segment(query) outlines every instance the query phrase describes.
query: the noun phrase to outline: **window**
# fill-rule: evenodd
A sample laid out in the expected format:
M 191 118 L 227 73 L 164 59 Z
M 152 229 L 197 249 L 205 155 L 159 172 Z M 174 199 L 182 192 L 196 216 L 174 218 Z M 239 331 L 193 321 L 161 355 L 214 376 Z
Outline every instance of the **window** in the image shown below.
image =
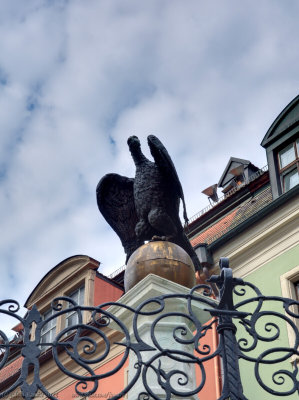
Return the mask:
M 56 331 L 60 332 L 59 331 L 65 327 L 69 327 L 78 324 L 79 320 L 78 316 L 78 312 L 76 310 L 72 310 L 66 313 L 65 324 L 60 316 L 52 319 L 45 323 L 41 331 L 40 343 L 52 343 L 56 336 Z M 73 300 L 79 305 L 84 305 L 84 286 L 79 287 L 79 288 L 67 295 L 69 297 Z M 51 308 L 46 311 L 42 316 L 42 320 L 46 320 L 55 315 L 56 311 Z M 41 348 L 42 352 L 50 347 L 42 344 Z M 72 304 L 67 302 L 66 307 L 68 308 L 72 308 Z M 66 335 L 70 335 L 74 330 L 69 330 Z
M 284 274 L 280 277 L 282 293 L 283 297 L 294 299 L 299 301 L 299 266 L 298 266 Z M 288 332 L 289 340 L 291 347 L 295 343 L 296 339 L 294 329 L 293 330 L 289 324 L 287 324 L 287 328 Z M 289 316 L 287 317 L 293 320 L 295 326 L 299 329 L 299 323 L 298 318 L 294 318 Z M 293 313 L 298 314 L 298 306 L 294 305 L 290 307 L 290 308 Z M 295 354 L 292 358 L 292 362 L 299 361 L 299 356 Z
M 56 335 L 56 318 L 53 318 L 44 325 L 41 331 L 41 334 L 40 343 L 51 343 L 54 339 Z M 54 315 L 54 311 L 55 310 L 51 309 L 49 310 L 43 314 L 43 320 L 45 320 L 49 318 L 53 315 Z M 48 347 L 43 346 L 44 350 Z
M 82 286 L 67 296 L 69 297 L 73 300 L 79 305 L 84 305 L 84 286 Z M 66 327 L 73 326 L 71 325 L 76 325 L 79 321 L 78 314 L 75 310 L 73 310 L 68 313 L 67 312 L 66 321 Z M 72 307 L 72 305 L 73 304 L 69 303 L 68 307 Z
M 279 163 L 279 171 L 281 178 L 282 192 L 286 192 L 291 189 L 299 183 L 299 138 L 297 140 L 291 143 L 279 151 L 278 155 Z

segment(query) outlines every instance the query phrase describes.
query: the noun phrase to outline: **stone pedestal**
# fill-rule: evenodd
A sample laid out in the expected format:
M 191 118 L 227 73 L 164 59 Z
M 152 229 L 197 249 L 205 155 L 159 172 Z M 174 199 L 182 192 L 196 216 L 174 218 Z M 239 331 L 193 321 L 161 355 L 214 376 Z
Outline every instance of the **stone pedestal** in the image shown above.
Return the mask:
M 165 300 L 165 307 L 162 313 L 151 315 L 139 315 L 137 321 L 138 334 L 143 342 L 155 349 L 151 351 L 141 351 L 142 361 L 147 363 L 152 357 L 156 358 L 151 365 L 155 368 L 149 367 L 145 373 L 147 384 L 155 395 L 160 399 L 166 399 L 166 392 L 160 384 L 165 385 L 172 372 L 178 369 L 181 373 L 173 374 L 169 381 L 171 387 L 179 392 L 188 393 L 196 388 L 195 371 L 195 366 L 187 354 L 194 355 L 194 344 L 186 344 L 186 339 L 192 338 L 192 332 L 195 328 L 191 321 L 179 314 L 189 315 L 186 298 L 176 296 L 176 297 Z M 120 299 L 121 303 L 135 309 L 143 302 L 154 297 L 176 294 L 186 295 L 191 290 L 184 286 L 153 274 L 149 274 Z M 133 313 L 122 307 L 115 306 L 108 308 L 110 312 L 123 322 L 129 331 L 130 337 L 133 343 L 137 342 L 133 329 Z M 203 310 L 207 305 L 192 300 L 192 311 L 202 324 L 208 321 L 211 317 L 209 313 Z M 128 400 L 137 400 L 139 393 L 146 391 L 143 383 L 141 374 L 138 380 L 128 394 Z M 129 383 L 136 374 L 135 366 L 137 359 L 133 351 L 131 351 L 129 362 Z M 159 304 L 152 302 L 142 309 L 143 311 L 158 310 Z M 159 320 L 155 326 L 154 335 L 151 329 L 156 320 L 167 313 L 173 314 Z M 162 354 L 165 349 L 173 351 L 171 352 L 175 359 Z M 183 398 L 172 393 L 171 400 L 181 399 Z M 198 400 L 197 394 L 184 398 Z M 174 334 L 183 342 L 174 339 Z M 115 324 L 112 329 L 120 329 Z M 146 369 L 143 364 L 142 369 Z M 183 351 L 185 354 L 178 353 Z

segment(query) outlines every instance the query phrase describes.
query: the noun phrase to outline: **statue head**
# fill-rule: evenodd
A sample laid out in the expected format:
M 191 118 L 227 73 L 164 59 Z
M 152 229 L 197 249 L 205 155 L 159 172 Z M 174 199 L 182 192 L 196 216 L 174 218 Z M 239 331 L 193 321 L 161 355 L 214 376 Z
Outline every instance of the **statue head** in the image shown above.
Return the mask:
M 138 137 L 136 136 L 130 136 L 127 141 L 129 148 L 131 152 L 138 148 L 140 148 L 140 142 Z

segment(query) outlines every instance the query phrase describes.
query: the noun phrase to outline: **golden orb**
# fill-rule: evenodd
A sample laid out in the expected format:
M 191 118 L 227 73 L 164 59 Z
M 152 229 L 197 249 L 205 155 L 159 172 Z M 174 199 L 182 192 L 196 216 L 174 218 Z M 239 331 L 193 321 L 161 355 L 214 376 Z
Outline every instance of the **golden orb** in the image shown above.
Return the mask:
M 129 290 L 150 273 L 154 274 L 187 287 L 191 288 L 196 285 L 194 264 L 188 254 L 182 248 L 175 244 L 167 241 L 153 241 L 145 244 L 136 250 L 129 258 L 125 272 L 124 280 L 125 292 Z

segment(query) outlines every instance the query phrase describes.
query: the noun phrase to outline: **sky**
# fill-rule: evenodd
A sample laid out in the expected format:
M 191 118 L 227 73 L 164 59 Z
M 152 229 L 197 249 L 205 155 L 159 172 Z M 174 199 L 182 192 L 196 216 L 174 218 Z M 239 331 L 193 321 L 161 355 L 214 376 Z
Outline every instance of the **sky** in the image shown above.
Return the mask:
M 299 74 L 299 2 L 295 0 L 216 0 L 212 1 L 196 0 L 70 0 L 30 0 L 22 1 L 0 0 L 0 268 L 1 276 L 0 299 L 13 298 L 22 305 L 41 278 L 53 267 L 68 257 L 79 254 L 87 255 L 101 262 L 100 273 L 109 274 L 124 264 L 125 258 L 119 239 L 98 211 L 95 194 L 97 183 L 107 173 L 113 172 L 134 178 L 135 168 L 127 146 L 127 138 L 133 134 L 139 137 L 145 154 L 150 157 L 146 140 L 149 133 L 158 136 L 172 157 L 183 187 L 189 218 L 210 203 L 201 190 L 219 181 L 230 156 L 247 159 L 260 168 L 267 164 L 265 151 L 260 144 L 269 127 L 280 112 L 298 94 Z

